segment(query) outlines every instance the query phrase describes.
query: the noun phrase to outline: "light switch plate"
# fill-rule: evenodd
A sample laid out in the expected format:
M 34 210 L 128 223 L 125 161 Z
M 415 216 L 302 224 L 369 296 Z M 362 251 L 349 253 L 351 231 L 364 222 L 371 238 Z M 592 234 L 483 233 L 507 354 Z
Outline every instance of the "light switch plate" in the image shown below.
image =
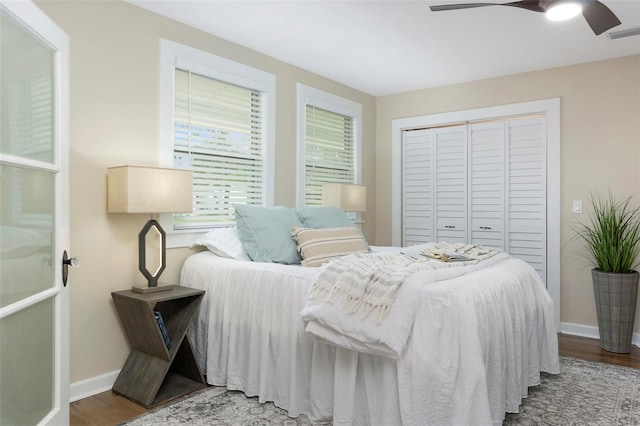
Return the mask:
M 572 206 L 572 213 L 577 214 L 582 214 L 583 210 L 582 209 L 582 201 L 580 200 L 574 200 Z

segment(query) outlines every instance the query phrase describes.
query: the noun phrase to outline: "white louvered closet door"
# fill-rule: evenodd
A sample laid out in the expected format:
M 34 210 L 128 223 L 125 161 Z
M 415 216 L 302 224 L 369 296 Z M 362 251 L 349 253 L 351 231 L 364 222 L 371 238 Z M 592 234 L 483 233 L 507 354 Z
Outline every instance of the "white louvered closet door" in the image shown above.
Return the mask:
M 435 141 L 435 171 L 434 175 L 435 185 L 435 206 L 436 224 L 435 241 L 446 241 L 452 243 L 467 242 L 467 140 L 467 125 L 433 128 Z
M 505 146 L 506 137 L 504 121 L 489 121 L 491 122 L 474 123 L 469 125 L 469 222 L 470 236 L 469 241 L 474 244 L 480 244 L 505 249 L 505 236 L 504 232 L 505 218 Z
M 464 242 L 498 247 L 531 264 L 546 283 L 546 227 L 546 118 L 541 115 L 504 120 L 499 119 L 456 126 L 409 131 L 403 133 L 403 245 L 407 246 L 428 241 Z
M 507 252 L 514 256 L 524 260 L 534 267 L 546 283 L 546 209 L 546 117 L 540 116 L 520 119 L 508 120 L 508 162 L 509 166 L 507 179 L 508 219 Z
M 405 246 L 434 241 L 433 224 L 434 220 L 433 213 L 433 130 L 428 130 L 405 131 L 403 138 L 403 242 Z

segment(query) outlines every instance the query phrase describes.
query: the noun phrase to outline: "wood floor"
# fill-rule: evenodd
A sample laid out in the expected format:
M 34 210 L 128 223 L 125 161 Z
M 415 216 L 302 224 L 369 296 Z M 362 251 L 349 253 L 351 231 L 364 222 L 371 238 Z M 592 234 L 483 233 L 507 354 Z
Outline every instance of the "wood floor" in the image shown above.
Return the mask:
M 96 425 L 103 426 L 111 426 L 144 413 L 148 410 L 110 391 L 107 391 L 97 395 L 77 401 L 71 404 L 70 426 Z M 601 349 L 598 340 L 559 334 L 559 351 L 560 355 L 595 361 L 610 363 L 640 369 L 640 348 L 633 346 L 630 354 L 614 354 Z

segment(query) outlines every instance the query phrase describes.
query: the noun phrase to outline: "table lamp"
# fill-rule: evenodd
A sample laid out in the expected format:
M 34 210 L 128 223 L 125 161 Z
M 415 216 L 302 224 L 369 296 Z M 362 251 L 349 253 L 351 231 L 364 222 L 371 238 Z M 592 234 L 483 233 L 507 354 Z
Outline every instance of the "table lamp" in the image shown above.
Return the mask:
M 351 212 L 358 213 L 365 212 L 366 208 L 366 187 L 362 185 L 338 183 L 326 183 L 322 185 L 322 205 L 327 206 L 336 206 L 347 212 Z M 365 223 L 361 221 L 357 223 Z
M 192 212 L 193 205 L 192 172 L 187 170 L 151 167 L 126 166 L 108 168 L 108 213 L 128 213 L 132 214 L 147 213 L 147 214 Z M 148 287 L 133 286 L 132 290 L 139 293 L 146 293 L 158 291 L 171 290 L 171 286 L 158 286 L 158 278 L 166 267 L 166 235 L 160 224 L 152 216 L 139 233 L 138 247 L 139 257 L 139 270 L 148 279 Z M 149 269 L 147 265 L 147 235 L 151 232 L 155 232 L 160 240 L 159 264 Z

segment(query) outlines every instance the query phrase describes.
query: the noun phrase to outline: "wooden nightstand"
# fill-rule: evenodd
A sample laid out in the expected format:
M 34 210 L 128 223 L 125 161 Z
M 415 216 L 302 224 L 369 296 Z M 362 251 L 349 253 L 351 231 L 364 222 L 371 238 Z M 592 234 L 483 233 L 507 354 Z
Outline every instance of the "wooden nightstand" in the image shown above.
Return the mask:
M 205 381 L 199 368 L 186 333 L 190 321 L 197 310 L 205 291 L 174 285 L 171 290 L 146 294 L 133 292 L 129 290 L 113 292 L 112 297 L 131 347 L 131 352 L 111 390 L 148 408 L 198 389 L 206 387 Z M 170 342 L 170 349 L 166 344 L 153 311 L 159 311 L 164 321 Z

